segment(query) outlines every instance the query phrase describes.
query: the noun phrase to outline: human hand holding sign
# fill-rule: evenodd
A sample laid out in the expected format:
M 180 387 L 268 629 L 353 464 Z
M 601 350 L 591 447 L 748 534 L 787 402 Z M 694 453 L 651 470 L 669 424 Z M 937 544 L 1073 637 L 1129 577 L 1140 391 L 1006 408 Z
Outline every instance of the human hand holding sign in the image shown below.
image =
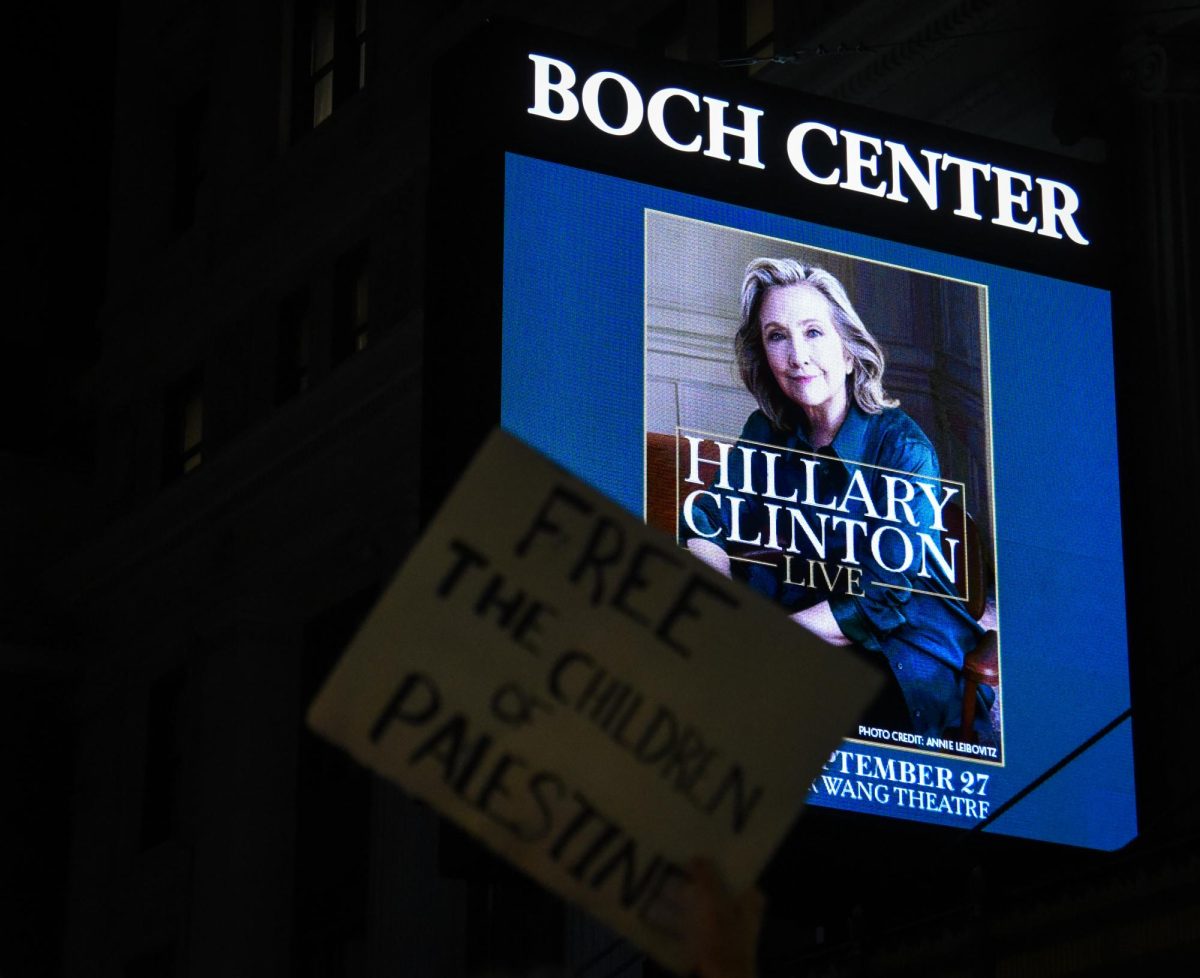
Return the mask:
M 726 886 L 710 860 L 697 858 L 689 862 L 688 869 L 692 883 L 685 911 L 684 938 L 689 947 L 689 955 L 695 962 L 695 973 L 701 978 L 755 978 L 757 945 L 765 902 L 763 895 L 756 886 L 735 897 Z

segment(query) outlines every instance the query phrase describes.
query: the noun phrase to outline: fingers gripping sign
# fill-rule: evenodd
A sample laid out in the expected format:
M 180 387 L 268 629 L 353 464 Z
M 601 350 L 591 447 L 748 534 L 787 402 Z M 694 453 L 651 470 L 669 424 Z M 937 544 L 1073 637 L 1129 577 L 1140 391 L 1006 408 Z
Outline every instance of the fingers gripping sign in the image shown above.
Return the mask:
M 711 861 L 697 857 L 687 865 L 692 884 L 684 904 L 684 939 L 699 978 L 756 978 L 756 951 L 765 903 L 762 892 L 753 886 L 737 897 L 727 888 Z

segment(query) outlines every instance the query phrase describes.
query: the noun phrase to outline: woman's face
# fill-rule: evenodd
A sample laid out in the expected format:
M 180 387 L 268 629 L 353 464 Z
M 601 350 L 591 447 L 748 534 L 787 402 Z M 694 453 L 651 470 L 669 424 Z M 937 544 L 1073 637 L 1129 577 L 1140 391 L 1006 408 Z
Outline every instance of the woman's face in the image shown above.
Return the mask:
M 822 293 L 807 284 L 770 287 L 764 295 L 759 312 L 762 342 L 771 371 L 784 394 L 811 414 L 815 411 L 842 412 L 847 402 L 846 377 L 852 372 L 852 359 L 846 351 L 834 324 L 831 305 Z

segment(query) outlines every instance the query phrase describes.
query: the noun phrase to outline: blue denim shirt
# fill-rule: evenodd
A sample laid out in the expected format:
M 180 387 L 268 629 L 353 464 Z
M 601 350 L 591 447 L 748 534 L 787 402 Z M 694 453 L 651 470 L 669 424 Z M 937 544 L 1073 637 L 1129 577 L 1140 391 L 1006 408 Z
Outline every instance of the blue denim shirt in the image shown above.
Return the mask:
M 961 721 L 962 689 L 961 671 L 965 654 L 976 646 L 984 631 L 958 600 L 954 583 L 932 559 L 924 563 L 929 576 L 917 577 L 913 571 L 893 572 L 881 565 L 861 537 L 856 548 L 857 566 L 861 568 L 860 596 L 847 593 L 844 586 L 804 586 L 788 582 L 780 559 L 778 568 L 733 560 L 731 573 L 792 612 L 827 600 L 843 635 L 867 649 L 884 655 L 906 700 L 913 732 L 938 736 Z M 883 508 L 885 474 L 904 474 L 935 482 L 940 476 L 936 451 L 920 427 L 901 409 L 888 409 L 871 416 L 853 404 L 831 445 L 817 450 L 799 426 L 785 433 L 775 429 L 761 411 L 755 411 L 747 421 L 738 443 L 781 447 L 820 455 L 816 478 L 818 500 L 844 493 L 857 467 L 878 510 Z M 724 548 L 731 530 L 728 505 L 721 506 L 705 494 L 694 501 L 693 518 L 698 534 L 680 517 L 680 542 L 703 536 Z M 784 451 L 775 466 L 776 494 L 785 497 L 799 489 L 800 501 L 788 504 L 815 521 L 820 515 L 802 503 L 806 474 L 797 455 Z M 735 490 L 715 490 L 741 499 L 738 528 L 743 539 L 766 538 L 769 513 L 762 497 Z M 901 567 L 904 544 L 899 534 L 892 532 L 880 537 L 883 563 Z M 910 503 L 922 529 L 929 534 L 935 510 L 919 493 Z M 833 571 L 847 554 L 834 543 L 841 535 L 830 533 L 826 564 Z M 766 462 L 761 451 L 753 456 L 753 486 L 764 486 Z M 865 503 L 851 499 L 845 515 L 866 521 Z M 914 529 L 902 523 L 899 527 L 919 549 Z M 981 706 L 985 717 L 992 691 L 984 689 Z M 735 448 L 730 460 L 741 459 Z

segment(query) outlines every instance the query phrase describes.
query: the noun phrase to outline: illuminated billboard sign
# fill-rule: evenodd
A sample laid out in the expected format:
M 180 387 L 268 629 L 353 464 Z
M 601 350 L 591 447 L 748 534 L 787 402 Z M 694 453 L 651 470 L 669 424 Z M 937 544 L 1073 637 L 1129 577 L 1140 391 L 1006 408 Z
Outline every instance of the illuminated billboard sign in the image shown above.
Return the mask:
M 982 820 L 1129 706 L 1110 304 L 1104 216 L 1095 172 L 1068 161 L 805 96 L 740 83 L 679 65 L 632 65 L 586 47 L 496 30 L 469 61 L 492 79 L 481 129 L 440 133 L 429 253 L 427 455 L 434 485 L 448 445 L 471 445 L 494 420 L 666 532 L 696 556 L 776 601 L 800 628 L 870 655 L 887 672 L 889 688 L 832 756 L 808 795 L 814 806 L 968 828 Z M 988 826 L 999 834 L 1116 849 L 1136 834 L 1130 724 L 1123 723 Z M 460 75 L 443 106 L 484 97 Z M 755 649 L 735 650 L 754 670 Z

